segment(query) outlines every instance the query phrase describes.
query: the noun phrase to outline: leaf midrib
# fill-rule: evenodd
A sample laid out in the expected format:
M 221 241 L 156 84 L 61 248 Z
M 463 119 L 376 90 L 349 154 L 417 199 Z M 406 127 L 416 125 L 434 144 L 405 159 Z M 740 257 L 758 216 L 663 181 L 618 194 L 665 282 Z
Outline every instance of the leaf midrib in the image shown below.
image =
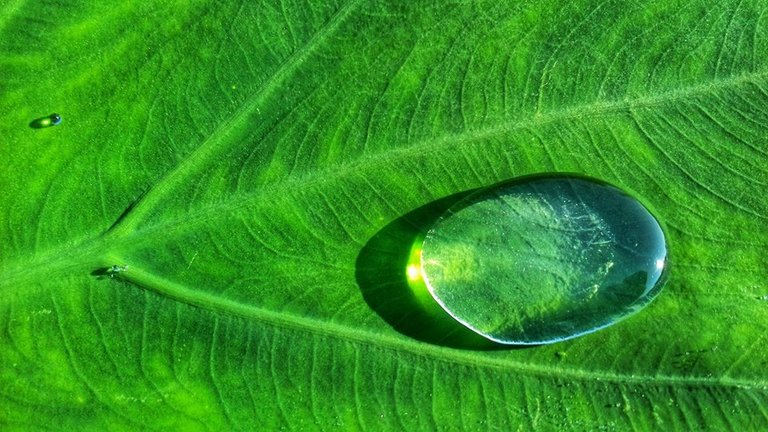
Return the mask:
M 681 100 L 690 99 L 749 84 L 758 85 L 758 81 L 768 79 L 768 71 L 765 71 L 688 87 L 680 90 L 670 91 L 654 96 L 606 102 L 602 101 L 577 106 L 548 113 L 536 113 L 528 118 L 505 124 L 443 136 L 430 140 L 421 141 L 412 145 L 363 156 L 352 162 L 330 167 L 325 167 L 270 185 L 266 185 L 249 193 L 223 200 L 213 205 L 203 207 L 187 213 L 184 216 L 135 227 L 135 234 L 146 242 L 151 241 L 149 234 L 159 231 L 164 232 L 170 227 L 180 225 L 190 228 L 226 215 L 231 211 L 246 207 L 266 195 L 271 197 L 278 196 L 290 191 L 303 190 L 334 182 L 356 172 L 375 171 L 385 164 L 398 165 L 399 161 L 410 160 L 419 155 L 436 153 L 458 145 L 466 147 L 468 143 L 482 141 L 499 136 L 534 127 L 554 123 L 620 114 L 626 114 L 631 117 L 631 111 L 641 108 L 657 107 Z M 145 207 L 145 213 L 152 210 Z
M 132 269 L 122 274 L 119 279 L 149 291 L 194 307 L 259 322 L 273 326 L 332 337 L 357 343 L 390 349 L 399 352 L 404 352 L 438 361 L 503 370 L 532 376 L 553 377 L 586 381 L 601 381 L 625 384 L 637 384 L 657 386 L 718 387 L 738 388 L 742 390 L 764 388 L 768 385 L 768 381 L 744 380 L 725 378 L 661 375 L 651 376 L 609 373 L 565 368 L 548 367 L 482 355 L 476 352 L 442 347 L 395 336 L 385 335 L 340 324 L 283 312 L 277 312 L 241 303 L 189 288 L 139 269 Z
M 236 134 L 229 144 L 238 142 L 237 130 L 252 124 L 251 119 L 258 114 L 261 103 L 289 77 L 312 53 L 320 45 L 337 29 L 351 13 L 360 0 L 353 0 L 343 6 L 299 49 L 293 52 L 277 69 L 270 79 L 247 99 L 243 103 L 240 107 L 214 129 L 209 137 L 202 142 L 190 155 L 169 171 L 146 192 L 134 208 L 120 223 L 112 228 L 116 231 L 130 231 L 155 209 L 169 193 L 174 190 L 174 186 L 185 183 L 199 169 L 204 168 L 214 157 L 222 142 L 226 143 L 229 135 Z
M 261 197 L 282 196 L 288 192 L 318 187 L 326 183 L 332 183 L 355 172 L 373 171 L 386 163 L 397 165 L 399 161 L 409 160 L 420 154 L 433 154 L 460 144 L 465 147 L 472 142 L 483 141 L 490 138 L 537 126 L 580 119 L 619 114 L 627 114 L 631 117 L 631 110 L 659 106 L 673 102 L 705 96 L 750 84 L 758 86 L 768 78 L 768 71 L 762 71 L 719 80 L 662 93 L 658 95 L 606 102 L 600 101 L 551 112 L 535 114 L 525 119 L 508 124 L 495 125 L 480 129 L 442 136 L 432 140 L 421 141 L 410 146 L 397 148 L 361 157 L 351 162 L 332 167 L 325 167 L 257 189 L 250 193 L 225 199 L 213 205 L 198 208 L 179 217 L 161 220 L 141 226 L 136 226 L 140 221 L 128 218 L 142 203 L 142 199 L 126 216 L 130 224 L 115 224 L 113 229 L 93 237 L 59 247 L 55 247 L 7 262 L 0 272 L 0 280 L 9 286 L 19 281 L 32 279 L 35 272 L 39 272 L 38 276 L 56 274 L 57 268 L 73 267 L 59 262 L 72 256 L 92 256 L 80 251 L 111 250 L 128 246 L 139 246 L 155 241 L 152 234 L 167 233 L 171 228 L 178 234 L 226 216 L 234 211 L 259 202 Z M 104 254 L 91 257 L 104 264 Z M 149 214 L 152 209 L 144 206 L 141 214 Z M 216 140 L 214 136 L 205 142 Z
M 529 127 L 564 121 L 629 112 L 634 109 L 652 107 L 702 95 L 713 94 L 726 89 L 760 81 L 768 77 L 768 71 L 761 71 L 720 79 L 716 77 L 708 82 L 663 92 L 657 95 L 610 101 L 597 101 L 547 113 L 540 111 L 540 105 L 526 118 L 512 122 L 440 137 L 435 140 L 422 141 L 405 147 L 363 156 L 352 163 L 342 163 L 340 167 L 321 168 L 304 174 L 294 180 L 290 178 L 272 187 L 265 186 L 240 199 L 227 200 L 212 207 L 208 210 L 202 209 L 197 213 L 214 213 L 233 207 L 238 208 L 237 202 L 256 200 L 261 194 L 278 192 L 293 187 L 305 187 L 317 181 L 316 177 L 323 179 L 340 177 L 360 167 L 373 168 L 382 163 L 394 159 L 409 158 L 416 154 L 449 148 L 456 143 L 478 141 Z M 237 130 L 248 130 L 263 101 L 267 98 L 301 66 L 310 56 L 345 21 L 361 0 L 353 0 L 342 7 L 299 49 L 290 55 L 264 85 L 257 90 L 233 113 L 216 127 L 208 138 L 184 160 L 166 173 L 142 198 L 127 216 L 112 228 L 117 232 L 129 232 L 138 228 L 176 187 L 190 180 L 214 160 L 218 150 L 239 145 L 243 142 Z M 159 229 L 179 222 L 179 219 L 155 225 Z

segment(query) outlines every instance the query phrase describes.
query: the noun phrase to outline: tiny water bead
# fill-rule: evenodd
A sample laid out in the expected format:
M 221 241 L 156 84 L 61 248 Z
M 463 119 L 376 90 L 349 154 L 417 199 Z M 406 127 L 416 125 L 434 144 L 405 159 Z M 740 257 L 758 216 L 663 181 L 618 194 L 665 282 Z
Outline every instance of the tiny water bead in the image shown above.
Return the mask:
M 49 115 L 37 118 L 30 122 L 29 126 L 36 129 L 45 128 L 58 125 L 62 122 L 62 117 L 57 113 L 53 113 Z
M 113 265 L 109 267 L 108 267 L 105 272 L 110 278 L 113 278 L 124 272 L 128 270 L 128 265 Z
M 596 180 L 566 176 L 556 176 L 501 183 L 471 194 L 453 206 L 435 222 L 426 234 L 420 247 L 420 275 L 433 297 L 451 316 L 480 335 L 499 343 L 524 345 L 553 343 L 590 333 L 615 323 L 647 305 L 659 292 L 663 283 L 667 252 L 664 235 L 658 222 L 642 204 L 619 189 Z

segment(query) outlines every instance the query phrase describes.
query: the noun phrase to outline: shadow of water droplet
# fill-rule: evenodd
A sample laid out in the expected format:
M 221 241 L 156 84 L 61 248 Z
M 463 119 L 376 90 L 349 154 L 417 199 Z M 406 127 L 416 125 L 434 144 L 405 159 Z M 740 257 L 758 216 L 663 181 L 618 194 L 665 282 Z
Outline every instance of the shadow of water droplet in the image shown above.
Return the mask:
M 97 268 L 90 272 L 90 275 L 97 279 L 103 279 L 108 277 L 109 275 L 109 268 L 107 267 L 103 267 L 101 268 Z
M 409 283 L 408 269 L 414 243 L 420 241 L 433 224 L 448 208 L 476 190 L 470 190 L 443 198 L 419 208 L 391 222 L 370 239 L 361 251 L 356 262 L 356 278 L 366 303 L 398 332 L 409 337 L 432 344 L 457 348 L 481 350 L 512 349 L 517 347 L 495 343 L 477 334 L 461 324 L 452 317 L 433 300 L 423 283 Z

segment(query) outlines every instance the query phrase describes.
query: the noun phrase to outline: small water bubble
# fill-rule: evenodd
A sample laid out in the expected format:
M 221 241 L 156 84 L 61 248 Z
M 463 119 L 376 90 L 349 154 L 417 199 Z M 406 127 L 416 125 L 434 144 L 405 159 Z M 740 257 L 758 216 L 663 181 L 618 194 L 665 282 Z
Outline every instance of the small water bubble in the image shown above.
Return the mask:
M 435 300 L 455 319 L 484 337 L 504 344 L 544 344 L 568 339 L 607 327 L 646 306 L 660 291 L 666 266 L 667 250 L 664 235 L 656 219 L 636 200 L 617 188 L 591 179 L 559 176 L 501 183 L 481 190 L 467 197 L 449 209 L 427 232 L 420 249 L 420 275 Z
M 128 269 L 128 265 L 113 265 L 106 269 L 106 274 L 111 278 L 113 278 L 121 273 L 126 271 Z
M 28 125 L 32 128 L 38 129 L 50 127 L 58 125 L 62 122 L 62 117 L 57 113 L 52 113 L 52 114 L 35 119 Z

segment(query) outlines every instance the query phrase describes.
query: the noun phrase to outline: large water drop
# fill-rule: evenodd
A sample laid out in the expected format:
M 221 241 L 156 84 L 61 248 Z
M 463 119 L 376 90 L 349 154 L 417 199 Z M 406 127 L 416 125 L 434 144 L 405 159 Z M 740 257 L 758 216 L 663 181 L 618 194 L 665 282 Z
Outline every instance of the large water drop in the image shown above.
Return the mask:
M 486 338 L 505 344 L 544 344 L 568 339 L 604 328 L 641 309 L 651 301 L 661 289 L 667 254 L 664 235 L 659 224 L 646 208 L 635 199 L 617 188 L 592 179 L 558 176 L 501 183 L 481 190 L 461 200 L 438 219 L 425 236 L 420 251 L 421 277 L 435 300 L 458 321 Z

